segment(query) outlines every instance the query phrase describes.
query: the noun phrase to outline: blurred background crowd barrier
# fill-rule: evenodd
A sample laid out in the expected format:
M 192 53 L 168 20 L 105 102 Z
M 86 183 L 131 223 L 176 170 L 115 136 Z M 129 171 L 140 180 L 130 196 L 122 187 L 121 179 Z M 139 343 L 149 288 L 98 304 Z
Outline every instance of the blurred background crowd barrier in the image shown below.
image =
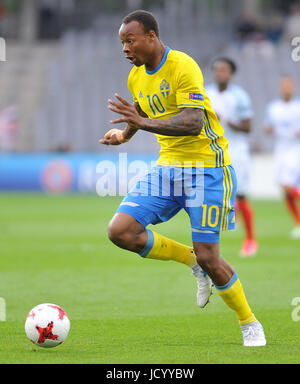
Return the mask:
M 157 158 L 157 154 L 121 153 L 117 154 L 85 153 L 66 153 L 62 154 L 50 153 L 5 154 L 0 156 L 0 191 L 12 191 L 43 192 L 51 194 L 81 193 L 90 194 L 96 193 L 100 196 L 124 196 L 130 188 L 150 170 Z M 253 157 L 250 195 L 254 198 L 272 199 L 280 197 L 280 191 L 273 178 L 273 163 L 271 155 L 258 154 Z
M 255 113 L 250 141 L 252 150 L 257 156 L 258 161 L 270 162 L 272 140 L 263 134 L 262 128 L 266 104 L 278 96 L 278 82 L 281 75 L 288 74 L 294 77 L 300 90 L 299 62 L 292 61 L 292 38 L 300 35 L 300 2 L 295 0 L 115 0 L 0 0 L 0 36 L 7 40 L 7 62 L 0 62 L 0 151 L 10 158 L 14 154 L 54 152 L 61 155 L 76 152 L 106 154 L 126 151 L 137 154 L 157 154 L 158 146 L 153 134 L 139 133 L 125 146 L 110 148 L 98 145 L 98 141 L 110 127 L 111 112 L 107 110 L 107 98 L 117 92 L 127 98 L 131 98 L 127 89 L 127 77 L 131 67 L 123 56 L 118 32 L 122 18 L 130 11 L 140 8 L 152 10 L 159 20 L 162 40 L 172 48 L 184 51 L 192 56 L 199 64 L 203 72 L 206 84 L 212 81 L 211 64 L 216 57 L 225 55 L 236 61 L 239 67 L 234 81 L 245 88 L 251 95 Z

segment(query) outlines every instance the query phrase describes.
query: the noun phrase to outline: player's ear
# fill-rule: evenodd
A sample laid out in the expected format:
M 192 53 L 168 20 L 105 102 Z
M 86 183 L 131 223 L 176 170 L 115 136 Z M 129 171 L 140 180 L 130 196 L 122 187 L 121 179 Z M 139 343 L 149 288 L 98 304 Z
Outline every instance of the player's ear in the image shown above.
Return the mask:
M 153 41 L 157 38 L 157 36 L 154 30 L 150 30 L 148 33 L 148 35 L 152 42 Z

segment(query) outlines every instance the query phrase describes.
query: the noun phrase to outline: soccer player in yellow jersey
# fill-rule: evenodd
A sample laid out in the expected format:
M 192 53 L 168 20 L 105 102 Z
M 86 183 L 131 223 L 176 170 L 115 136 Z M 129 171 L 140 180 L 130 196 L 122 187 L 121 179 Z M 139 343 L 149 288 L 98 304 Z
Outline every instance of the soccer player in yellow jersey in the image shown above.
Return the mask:
M 213 284 L 225 303 L 236 312 L 241 328 L 245 346 L 262 346 L 266 344 L 263 328 L 250 309 L 237 273 L 220 255 L 219 246 L 220 231 L 234 229 L 234 203 L 236 192 L 236 178 L 228 152 L 228 143 L 203 87 L 203 78 L 200 68 L 194 60 L 186 54 L 166 47 L 160 39 L 157 21 L 151 13 L 140 10 L 132 13 L 125 17 L 119 31 L 124 53 L 134 66 L 129 76 L 128 87 L 133 97 L 134 105 L 115 93 L 116 101 L 109 99 L 109 109 L 122 117 L 111 121 L 112 124 L 127 123 L 125 130 L 111 129 L 99 142 L 106 145 L 119 145 L 131 139 L 138 130 L 154 133 L 161 147 L 160 156 L 156 166 L 129 192 L 120 205 L 108 228 L 108 234 L 111 241 L 120 247 L 139 254 L 143 258 L 177 261 L 191 267 L 198 284 L 197 300 L 200 307 L 204 307 L 209 300 Z M 148 225 L 167 221 L 183 208 L 190 216 L 193 248 L 177 242 L 148 229 Z

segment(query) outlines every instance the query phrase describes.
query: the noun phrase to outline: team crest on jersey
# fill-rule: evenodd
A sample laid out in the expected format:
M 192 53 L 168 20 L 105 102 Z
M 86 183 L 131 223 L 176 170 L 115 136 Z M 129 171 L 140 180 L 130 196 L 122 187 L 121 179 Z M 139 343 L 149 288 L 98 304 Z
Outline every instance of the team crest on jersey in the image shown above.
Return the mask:
M 165 79 L 161 82 L 160 87 L 160 89 L 161 93 L 165 99 L 168 99 L 170 91 L 170 85 Z

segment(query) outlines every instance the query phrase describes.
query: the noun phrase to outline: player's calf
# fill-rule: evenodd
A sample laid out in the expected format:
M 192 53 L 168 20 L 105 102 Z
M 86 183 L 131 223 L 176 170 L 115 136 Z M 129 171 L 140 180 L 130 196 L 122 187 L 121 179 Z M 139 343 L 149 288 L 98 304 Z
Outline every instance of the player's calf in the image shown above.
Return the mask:
M 204 271 L 208 274 L 215 284 L 219 285 L 223 285 L 227 283 L 230 279 L 234 272 L 233 268 L 226 261 L 221 258 L 218 243 L 194 243 L 194 248 L 197 258 L 197 262 Z
M 171 260 L 182 263 L 192 268 L 197 264 L 196 258 L 192 248 L 161 235 L 153 231 L 147 229 L 128 214 L 124 213 L 117 213 L 110 222 L 108 229 L 108 237 L 113 243 L 121 248 L 137 253 L 143 258 L 154 259 L 165 261 Z

